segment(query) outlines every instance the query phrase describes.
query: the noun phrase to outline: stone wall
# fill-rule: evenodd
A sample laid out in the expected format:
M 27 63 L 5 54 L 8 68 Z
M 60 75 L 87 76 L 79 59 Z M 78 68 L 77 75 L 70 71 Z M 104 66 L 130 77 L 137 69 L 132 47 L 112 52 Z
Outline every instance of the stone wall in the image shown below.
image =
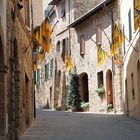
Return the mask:
M 77 72 L 80 76 L 87 73 L 88 79 L 89 103 L 89 110 L 99 112 L 107 112 L 108 96 L 106 92 L 103 97 L 98 96 L 98 94 L 94 91 L 98 88 L 97 75 L 98 72 L 103 71 L 103 78 L 104 86 L 105 90 L 107 90 L 107 83 L 106 79 L 108 70 L 110 70 L 112 75 L 113 93 L 113 97 L 114 111 L 122 111 L 122 88 L 121 84 L 122 80 L 122 68 L 112 62 L 112 58 L 110 56 L 101 67 L 98 67 L 97 56 L 97 48 L 95 44 L 91 39 L 91 38 L 96 41 L 96 24 L 102 24 L 102 40 L 103 44 L 102 46 L 104 50 L 110 54 L 110 42 L 112 42 L 112 33 L 111 18 L 107 15 L 105 11 L 100 11 L 79 25 L 75 28 L 67 29 L 67 26 L 69 22 L 69 16 L 70 18 L 70 22 L 79 17 L 88 11 L 101 2 L 102 1 L 81 1 L 77 0 L 75 1 L 71 1 L 70 12 L 69 14 L 68 12 L 65 21 L 58 17 L 58 21 L 54 29 L 52 39 L 53 37 L 53 47 L 51 52 L 46 58 L 45 63 L 50 61 L 54 57 L 54 77 L 45 82 L 44 87 L 42 87 L 42 97 L 44 97 L 46 103 L 47 98 L 49 99 L 49 103 L 52 108 L 65 110 L 66 100 L 66 89 L 69 79 L 69 72 L 67 72 L 65 68 L 65 64 L 62 59 L 61 55 L 62 51 L 62 40 L 68 37 L 71 50 L 72 64 L 76 66 Z M 86 44 L 84 57 L 81 57 L 80 52 L 80 35 L 85 34 L 85 42 Z M 118 20 L 118 11 L 117 2 L 113 2 L 113 4 L 109 5 L 109 8 L 113 10 L 114 20 Z M 51 86 L 53 90 L 52 102 L 50 99 L 50 94 L 49 90 Z M 55 8 L 57 12 L 61 6 L 60 2 Z M 61 50 L 57 51 L 57 43 L 60 42 L 60 49 Z M 79 90 L 82 90 L 81 86 Z M 69 11 L 68 9 L 65 11 Z M 66 7 L 69 8 L 69 6 Z
M 20 14 L 25 10 L 19 11 L 16 6 L 14 6 L 11 0 L 9 0 L 7 4 L 7 20 L 8 18 L 7 25 L 7 48 L 6 55 L 8 67 L 8 72 L 7 83 L 5 83 L 7 86 L 7 102 L 8 100 L 7 107 L 8 107 L 7 112 L 8 116 L 7 118 L 8 126 L 7 139 L 9 140 L 13 140 L 18 139 L 18 138 L 31 124 L 33 117 L 33 104 L 34 106 L 33 99 L 33 91 L 32 62 L 32 46 L 30 45 L 27 50 L 27 47 L 31 40 L 31 28 L 27 28 L 25 24 L 24 19 L 25 19 L 24 14 Z M 12 15 L 14 11 L 15 10 L 16 10 L 15 15 Z M 30 19 L 30 23 L 32 23 L 32 19 Z M 31 6 L 31 0 L 30 2 L 29 6 L 30 4 Z
M 5 43 L 4 39 L 5 40 L 3 32 L 3 27 L 2 29 L 1 20 L 0 23 L 0 78 L 1 76 L 0 85 L 0 110 L 1 110 L 0 113 L 0 138 L 2 140 L 4 140 L 5 134 L 6 136 L 7 129 L 6 116 L 7 116 L 6 112 L 7 110 L 6 106 L 7 102 L 6 97 L 6 93 L 7 85 L 6 87 L 7 78 L 6 80 L 7 76 L 7 68 L 6 66 L 4 52 L 5 54 Z
M 138 32 L 139 31 L 137 31 L 134 36 L 135 38 L 133 40 L 133 46 L 135 47 L 137 51 L 136 51 L 130 46 L 129 45 L 129 49 L 126 55 L 124 61 L 125 59 L 124 67 L 126 72 L 124 76 L 125 94 L 124 93 L 125 105 L 125 111 L 126 115 L 127 115 L 135 119 L 140 120 L 140 107 L 139 109 L 140 103 L 140 90 L 139 86 L 140 80 L 140 51 L 139 53 L 140 48 L 139 44 L 140 42 L 140 38 Z
M 112 64 L 112 60 L 110 56 L 106 61 L 105 61 L 103 65 L 99 67 L 98 65 L 97 58 L 97 49 L 96 44 L 90 39 L 92 38 L 95 42 L 96 40 L 96 25 L 101 24 L 102 24 L 102 43 L 103 41 L 102 47 L 109 55 L 110 53 L 110 45 L 108 39 L 108 37 L 110 41 L 112 40 L 111 33 L 112 28 L 111 25 L 111 19 L 103 10 L 99 12 L 94 16 L 94 15 L 83 23 L 79 25 L 74 29 L 70 30 L 72 31 L 72 36 L 71 40 L 72 46 L 72 56 L 73 62 L 75 65 L 77 69 L 78 74 L 86 73 L 88 76 L 89 97 L 90 108 L 89 106 L 90 111 L 94 111 L 98 112 L 107 111 L 107 94 L 106 92 L 103 98 L 99 97 L 95 91 L 97 89 L 98 85 L 97 73 L 101 71 L 103 71 L 104 86 L 106 91 L 106 75 L 108 70 L 112 71 L 112 75 L 113 81 L 112 80 L 113 86 L 113 98 L 114 110 L 117 111 L 122 111 L 122 91 L 121 86 L 120 86 L 122 81 L 121 76 L 121 72 L 120 67 L 115 64 Z M 84 34 L 85 36 L 85 52 L 84 57 L 81 57 L 80 52 L 80 35 L 81 35 Z M 109 8 L 113 9 L 115 20 L 117 19 L 117 4 L 113 3 L 113 5 L 109 7 Z M 105 34 L 106 32 L 107 36 Z

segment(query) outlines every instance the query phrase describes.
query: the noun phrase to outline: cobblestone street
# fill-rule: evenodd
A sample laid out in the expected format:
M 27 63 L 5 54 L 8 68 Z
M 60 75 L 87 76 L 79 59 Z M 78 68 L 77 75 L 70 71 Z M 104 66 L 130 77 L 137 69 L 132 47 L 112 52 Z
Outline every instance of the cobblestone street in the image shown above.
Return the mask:
M 103 114 L 83 113 L 60 112 L 56 111 L 40 110 L 38 111 L 37 112 L 37 118 L 33 123 L 32 127 L 27 130 L 20 140 L 140 140 L 140 122 L 131 119 L 124 116 L 120 114 L 121 115 L 107 114 L 109 115 Z

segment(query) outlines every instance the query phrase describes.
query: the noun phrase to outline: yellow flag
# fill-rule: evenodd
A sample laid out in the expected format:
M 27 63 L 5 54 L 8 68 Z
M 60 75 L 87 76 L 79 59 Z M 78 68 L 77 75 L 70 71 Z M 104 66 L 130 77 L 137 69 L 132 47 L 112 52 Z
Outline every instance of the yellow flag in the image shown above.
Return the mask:
M 114 23 L 113 32 L 113 43 L 111 47 L 111 53 L 113 57 L 115 55 L 117 50 L 122 44 L 125 40 L 125 36 L 121 29 L 121 25 L 119 21 Z
M 42 47 L 39 52 L 38 55 L 39 60 L 42 61 L 43 61 L 45 55 L 45 51 L 43 47 Z
M 70 56 L 69 56 L 67 52 L 65 60 L 66 70 L 69 71 L 72 69 L 72 64 Z
M 99 66 L 103 64 L 103 62 L 110 56 L 99 46 L 97 46 L 97 50 L 98 64 Z
M 52 32 L 52 28 L 48 21 L 46 21 L 46 30 L 50 32 L 51 34 Z
M 134 24 L 135 32 L 140 26 L 140 0 L 134 0 Z
M 39 42 L 42 46 L 43 42 L 43 36 L 42 38 L 43 32 L 43 25 L 41 23 L 40 30 L 40 38 Z
M 52 49 L 52 44 L 51 39 L 50 41 L 43 44 L 43 47 L 45 51 L 45 53 L 48 52 L 46 53 L 50 53 L 51 47 Z
M 38 42 L 39 40 L 39 35 L 38 30 L 35 34 L 35 38 Z
M 116 53 L 114 56 L 115 63 L 119 65 L 123 63 L 122 62 L 120 58 Z

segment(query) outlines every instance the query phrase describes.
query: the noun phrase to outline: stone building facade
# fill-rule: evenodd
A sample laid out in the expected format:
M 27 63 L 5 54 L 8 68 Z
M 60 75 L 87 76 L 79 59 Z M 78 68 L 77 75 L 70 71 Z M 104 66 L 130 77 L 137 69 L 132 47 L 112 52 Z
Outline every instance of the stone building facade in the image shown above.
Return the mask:
M 42 88 L 43 93 L 41 97 L 45 99 L 45 104 L 49 104 L 50 108 L 53 108 L 63 110 L 66 108 L 66 94 L 67 86 L 69 79 L 69 72 L 66 71 L 65 64 L 65 57 L 64 55 L 65 49 L 70 50 L 73 66 L 75 66 L 79 75 L 80 92 L 81 98 L 84 102 L 89 102 L 89 110 L 99 112 L 106 112 L 108 104 L 112 104 L 114 111 L 117 112 L 123 111 L 122 96 L 122 66 L 116 65 L 112 58 L 113 57 L 109 57 L 101 67 L 98 67 L 97 58 L 97 48 L 95 43 L 96 39 L 96 30 L 98 25 L 102 25 L 102 33 L 101 31 L 103 49 L 110 54 L 110 44 L 112 41 L 112 21 L 107 12 L 104 8 L 103 4 L 105 4 L 107 9 L 113 10 L 114 21 L 116 21 L 119 17 L 118 1 L 111 2 L 111 0 L 103 1 L 97 1 L 93 0 L 87 1 L 75 1 L 63 0 L 59 1 L 55 0 L 52 0 L 50 4 L 54 5 L 54 9 L 56 13 L 55 22 L 53 22 L 54 29 L 52 37 L 53 41 L 53 45 L 52 50 L 50 54 L 46 56 L 44 64 L 50 64 L 50 60 L 53 58 L 53 77 L 45 81 L 44 87 L 46 88 Z M 98 94 L 94 91 L 98 88 L 99 84 L 103 84 L 105 89 L 105 93 L 103 97 L 98 96 Z M 85 50 L 84 55 L 80 53 L 80 36 L 84 35 L 85 41 Z M 44 67 L 44 71 L 41 76 L 46 72 Z
M 81 99 L 86 102 L 89 102 L 89 109 L 90 111 L 101 112 L 106 112 L 109 105 L 113 107 L 114 112 L 119 112 L 123 111 L 122 98 L 122 67 L 115 64 L 114 60 L 111 56 L 106 60 L 102 66 L 98 66 L 97 51 L 97 44 L 99 39 L 103 49 L 104 50 L 110 55 L 110 47 L 112 40 L 112 21 L 106 10 L 107 9 L 114 12 L 113 13 L 113 20 L 115 21 L 119 18 L 118 9 L 118 2 L 116 1 L 104 1 L 99 4 L 93 6 L 93 8 L 86 13 L 70 24 L 70 27 L 74 27 L 71 30 L 72 37 L 71 40 L 71 45 L 72 57 L 73 63 L 76 68 L 79 75 L 80 91 Z M 96 90 L 100 85 L 101 84 L 105 87 L 105 92 L 103 96 L 99 96 L 96 92 Z M 81 39 L 83 36 L 84 44 L 84 51 L 83 49 L 81 53 L 81 46 L 82 44 Z M 97 32 L 100 27 L 100 33 Z M 97 35 L 100 34 L 100 36 Z
M 23 133 L 31 124 L 34 114 L 34 104 L 33 83 L 33 79 L 32 74 L 33 76 L 32 59 L 32 46 L 27 47 L 30 44 L 32 31 L 31 5 L 31 0 L 28 1 L 26 0 L 19 3 L 11 0 L 8 0 L 0 2 L 0 6 L 2 6 L 0 13 L 2 13 L 1 17 L 0 30 L 0 73 L 1 80 L 0 85 L 0 114 L 0 140 L 12 140 L 19 139 L 19 136 L 23 134 Z
M 123 29 L 127 38 L 128 38 L 129 42 L 128 43 L 127 39 L 123 45 L 123 52 L 124 70 L 124 80 L 123 78 L 124 84 L 124 96 L 123 96 L 125 103 L 125 114 L 135 119 L 140 120 L 140 87 L 139 89 L 140 81 L 140 42 L 139 27 L 135 32 L 134 25 L 134 2 L 133 0 L 127 1 L 123 0 L 121 4 L 120 3 L 121 18 Z M 127 7 L 125 6 L 126 4 L 127 6 Z M 125 22 L 128 21 L 130 22 Z

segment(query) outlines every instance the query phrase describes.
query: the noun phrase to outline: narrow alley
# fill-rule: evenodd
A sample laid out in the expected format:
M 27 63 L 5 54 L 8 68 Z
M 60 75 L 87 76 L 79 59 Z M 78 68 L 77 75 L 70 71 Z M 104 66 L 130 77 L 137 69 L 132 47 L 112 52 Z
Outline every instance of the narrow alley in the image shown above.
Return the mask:
M 30 127 L 21 138 L 20 140 L 139 140 L 140 138 L 140 122 L 131 119 L 124 116 L 120 114 L 121 115 L 107 114 L 109 115 L 104 114 L 82 113 L 62 112 L 54 111 L 40 110 L 38 111 L 37 112 L 37 118 L 34 122 L 31 128 Z

